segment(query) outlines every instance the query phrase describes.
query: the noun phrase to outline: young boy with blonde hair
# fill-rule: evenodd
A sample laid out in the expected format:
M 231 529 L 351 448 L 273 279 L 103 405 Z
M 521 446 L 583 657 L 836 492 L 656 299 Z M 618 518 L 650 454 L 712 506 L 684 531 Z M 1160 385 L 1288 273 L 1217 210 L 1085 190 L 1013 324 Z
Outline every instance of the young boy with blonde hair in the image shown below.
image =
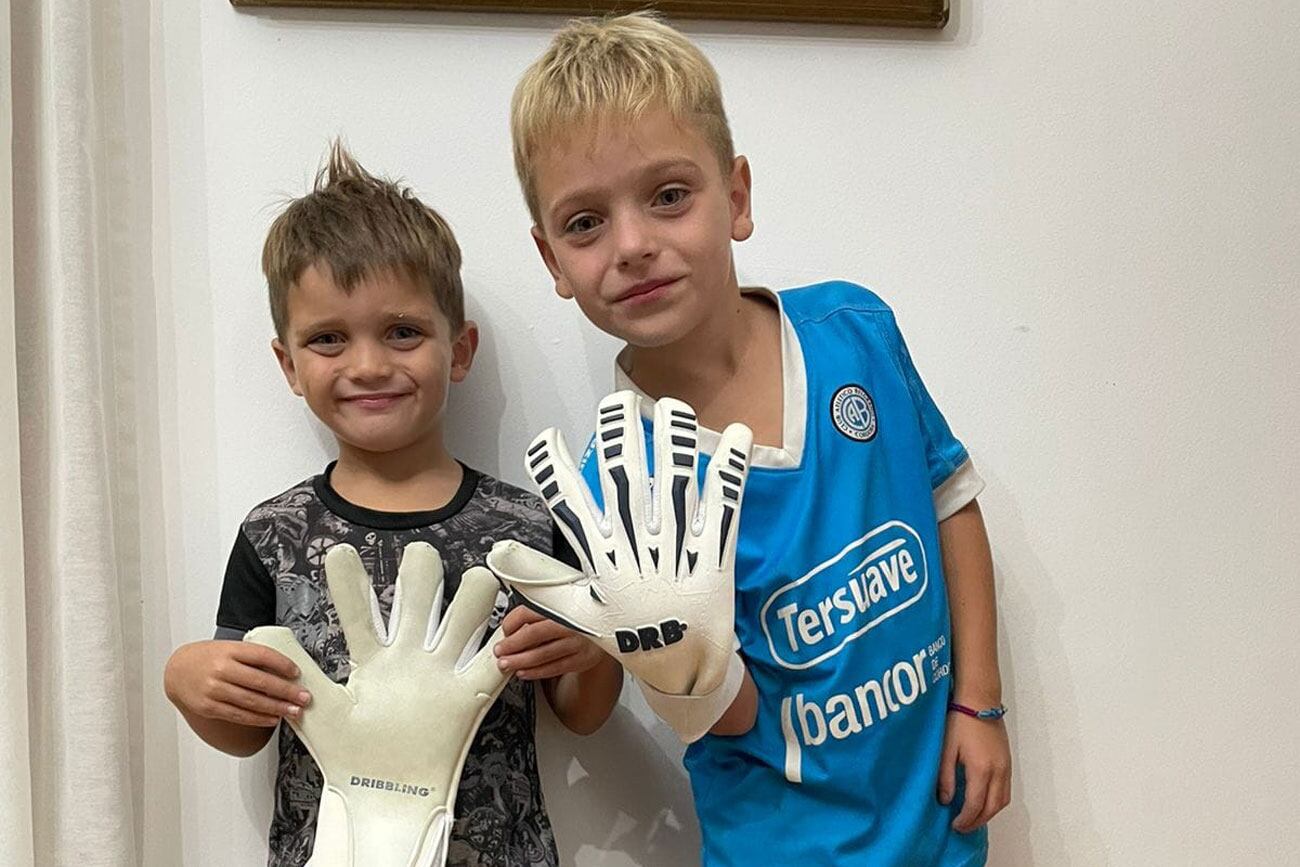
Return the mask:
M 1010 800 L 1010 753 L 1002 716 L 991 555 L 976 497 L 983 483 L 921 382 L 889 307 L 868 289 L 836 281 L 777 292 L 739 288 L 730 245 L 751 235 L 750 165 L 734 152 L 716 73 L 701 52 L 680 34 L 647 14 L 570 23 L 523 76 L 511 107 L 516 169 L 533 222 L 532 236 L 561 297 L 574 300 L 593 325 L 627 342 L 614 370 L 617 386 L 639 392 L 648 417 L 657 398 L 672 396 L 696 408 L 703 452 L 716 448 L 718 430 L 736 420 L 753 429 L 755 446 L 735 561 L 735 627 L 748 674 L 735 700 L 686 756 L 702 831 L 704 864 L 964 865 L 985 863 L 985 823 Z M 595 460 L 587 460 L 588 482 L 594 482 Z
M 311 192 L 289 204 L 270 229 L 262 254 L 276 336 L 271 345 L 290 388 L 335 436 L 339 457 L 318 474 L 255 507 L 241 525 L 225 572 L 214 640 L 185 644 L 171 655 L 164 678 L 167 693 L 196 734 L 216 748 L 241 757 L 262 749 L 282 719 L 298 719 L 311 700 L 292 661 L 268 647 L 239 640 L 256 626 L 285 625 L 325 674 L 341 684 L 349 674 L 348 650 L 324 581 L 323 564 L 327 550 L 345 542 L 358 550 L 387 624 L 402 552 L 411 541 L 431 543 L 443 560 L 444 599 L 450 603 L 467 568 L 482 563 L 494 540 L 509 536 L 550 550 L 554 533 L 544 506 L 536 497 L 466 466 L 450 455 L 442 439 L 448 390 L 468 375 L 478 344 L 477 326 L 465 319 L 459 248 L 446 221 L 401 185 L 369 175 L 341 146 L 335 145 Z M 534 743 L 534 689 L 525 681 L 538 680 L 558 717 L 574 731 L 591 732 L 609 716 L 621 685 L 621 669 L 587 640 L 521 607 L 508 611 L 502 596 L 489 628 L 502 624 L 507 635 L 496 647 L 502 670 L 517 673 L 482 721 L 462 767 L 447 865 L 514 867 L 559 864 L 542 796 Z M 280 726 L 279 761 L 268 854 L 271 867 L 299 867 L 312 856 L 323 774 L 290 726 Z

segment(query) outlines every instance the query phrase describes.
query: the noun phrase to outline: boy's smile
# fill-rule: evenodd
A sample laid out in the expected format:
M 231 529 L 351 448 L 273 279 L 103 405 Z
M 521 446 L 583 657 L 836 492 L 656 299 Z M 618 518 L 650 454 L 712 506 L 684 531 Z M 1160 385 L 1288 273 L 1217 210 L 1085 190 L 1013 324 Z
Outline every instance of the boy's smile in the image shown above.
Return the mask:
M 411 395 L 412 391 L 382 391 L 351 395 L 341 398 L 343 402 L 352 404 L 364 411 L 382 412 L 392 409 L 400 400 Z
M 276 339 L 273 347 L 292 390 L 305 398 L 312 411 L 337 436 L 342 453 L 350 449 L 373 453 L 392 453 L 407 449 L 441 448 L 441 417 L 446 400 L 448 383 L 463 380 L 472 359 L 476 334 L 470 322 L 456 335 L 450 335 L 450 325 L 429 291 L 402 274 L 388 271 L 362 279 L 349 294 L 340 289 L 326 267 L 310 266 L 293 285 L 288 296 L 288 325 L 284 343 Z
M 533 228 L 534 238 L 562 297 L 575 299 L 587 317 L 601 329 L 638 346 L 664 346 L 676 343 L 706 324 L 720 302 L 737 291 L 730 243 L 747 238 L 752 231 L 749 209 L 749 170 L 744 157 L 737 157 L 729 177 L 722 172 L 715 150 L 687 123 L 679 122 L 666 109 L 656 108 L 629 122 L 604 117 L 538 155 L 535 178 L 542 225 Z

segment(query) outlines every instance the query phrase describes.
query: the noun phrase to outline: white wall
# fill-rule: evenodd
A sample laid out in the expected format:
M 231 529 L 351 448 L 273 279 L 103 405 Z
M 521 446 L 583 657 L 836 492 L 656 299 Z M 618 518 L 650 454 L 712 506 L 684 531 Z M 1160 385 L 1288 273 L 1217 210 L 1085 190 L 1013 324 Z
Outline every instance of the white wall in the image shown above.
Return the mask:
M 1004 673 L 1016 763 L 1016 802 L 993 825 L 994 864 L 1290 864 L 1300 852 L 1294 793 L 1300 762 L 1297 618 L 1300 614 L 1296 395 L 1300 213 L 1300 27 L 1287 4 L 1008 3 L 955 0 L 954 21 L 943 34 L 768 25 L 686 24 L 720 69 L 739 147 L 754 162 L 756 235 L 737 251 L 742 282 L 782 286 L 833 276 L 869 283 L 896 307 L 921 370 L 990 484 L 982 498 L 999 568 Z M 467 292 L 486 339 L 472 379 L 454 397 L 453 446 L 479 468 L 520 483 L 519 450 L 538 428 L 558 422 L 576 439 L 607 382 L 613 346 L 549 291 L 513 178 L 506 127 L 509 92 L 558 19 L 512 16 L 302 11 L 249 14 L 215 2 L 170 5 L 158 21 L 165 95 L 154 109 L 165 160 L 155 180 L 175 328 L 174 435 L 185 471 L 172 514 L 185 568 L 172 587 L 175 641 L 209 633 L 228 544 L 248 507 L 323 466 L 330 443 L 279 381 L 257 257 L 279 197 L 303 193 L 328 137 L 341 132 L 367 167 L 404 176 L 452 222 L 465 251 Z M 566 864 L 693 864 L 698 840 L 684 778 L 665 732 L 622 709 L 604 734 L 581 742 L 543 726 L 547 794 Z M 270 762 L 233 762 L 180 734 L 181 812 L 186 865 L 260 864 L 270 801 Z

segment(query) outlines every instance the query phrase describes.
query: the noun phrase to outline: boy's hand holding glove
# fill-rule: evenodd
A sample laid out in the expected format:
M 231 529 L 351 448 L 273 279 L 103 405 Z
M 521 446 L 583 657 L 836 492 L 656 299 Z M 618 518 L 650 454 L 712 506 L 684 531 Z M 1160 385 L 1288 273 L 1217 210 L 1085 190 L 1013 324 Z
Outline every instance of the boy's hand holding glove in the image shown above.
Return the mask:
M 288 720 L 324 773 L 324 782 L 311 867 L 348 867 L 365 864 L 381 867 L 440 867 L 445 863 L 457 789 L 465 757 L 481 720 L 509 679 L 498 670 L 491 646 L 501 638 L 499 631 L 480 649 L 498 591 L 498 581 L 482 566 L 466 571 L 452 603 L 442 617 L 443 569 L 439 553 L 427 543 L 411 543 L 403 550 L 389 622 L 386 630 L 367 573 L 355 549 L 343 544 L 332 547 L 325 558 L 326 581 L 347 643 L 352 667 L 346 686 L 329 680 L 286 627 L 259 627 L 247 633 L 244 639 L 271 647 L 291 658 L 301 670 L 300 682 L 313 696 L 298 720 Z
M 488 566 L 539 612 L 591 638 L 635 676 L 650 707 L 688 743 L 703 737 L 730 706 L 743 682 L 745 666 L 735 649 L 733 571 L 741 502 L 749 465 L 753 434 L 741 423 L 728 426 L 708 467 L 702 494 L 697 489 L 697 421 L 689 405 L 666 397 L 656 402 L 653 440 L 654 480 L 648 472 L 639 397 L 625 390 L 601 401 L 595 442 L 605 511 L 599 512 L 557 429 L 547 429 L 530 445 L 524 462 L 550 512 L 580 559 L 581 572 L 515 541 L 499 541 L 488 556 Z

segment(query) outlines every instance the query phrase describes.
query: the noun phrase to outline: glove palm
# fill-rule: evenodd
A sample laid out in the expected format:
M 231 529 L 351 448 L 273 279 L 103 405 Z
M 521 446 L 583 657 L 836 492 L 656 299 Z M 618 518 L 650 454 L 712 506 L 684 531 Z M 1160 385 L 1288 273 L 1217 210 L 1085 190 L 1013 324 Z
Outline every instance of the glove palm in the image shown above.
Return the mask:
M 701 491 L 697 488 L 698 431 L 695 413 L 686 403 L 666 398 L 656 402 L 653 443 L 656 477 L 651 482 L 637 395 L 619 391 L 600 403 L 596 444 L 605 512 L 598 511 L 558 431 L 552 428 L 540 434 L 527 451 L 526 466 L 557 523 L 581 560 L 581 573 L 514 541 L 497 542 L 488 558 L 488 566 L 525 598 L 530 606 L 572 629 L 588 635 L 638 679 L 651 706 L 687 740 L 695 740 L 715 722 L 739 688 L 744 669 L 735 653 L 733 568 L 741 502 L 753 439 L 749 429 L 736 423 L 724 430 Z M 709 701 L 684 703 L 675 699 L 707 697 Z
M 439 553 L 426 543 L 411 543 L 403 552 L 388 628 L 384 627 L 369 579 L 354 547 L 336 544 L 325 557 L 326 579 L 348 646 L 353 669 L 345 686 L 329 680 L 286 627 L 259 627 L 244 638 L 279 650 L 299 665 L 301 682 L 313 696 L 298 721 L 289 721 L 323 772 L 325 780 L 310 867 L 349 867 L 360 863 L 392 867 L 439 867 L 444 864 L 459 777 L 467 750 L 482 718 L 506 683 L 490 650 L 500 633 L 479 649 L 499 588 L 491 573 L 480 567 L 467 571 L 450 606 L 442 617 L 443 571 Z

